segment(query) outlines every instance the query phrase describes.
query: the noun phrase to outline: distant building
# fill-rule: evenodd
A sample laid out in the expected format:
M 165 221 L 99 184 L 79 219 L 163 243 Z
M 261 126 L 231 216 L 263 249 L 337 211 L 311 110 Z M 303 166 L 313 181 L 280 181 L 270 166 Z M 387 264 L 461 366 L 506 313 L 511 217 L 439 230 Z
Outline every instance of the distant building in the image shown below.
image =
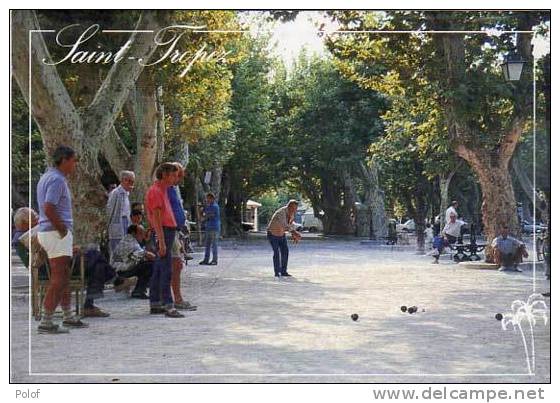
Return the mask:
M 244 214 L 243 220 L 243 224 L 251 225 L 252 227 L 251 231 L 257 232 L 259 223 L 258 220 L 258 208 L 263 205 L 253 200 L 248 200 L 246 204 L 246 208 Z

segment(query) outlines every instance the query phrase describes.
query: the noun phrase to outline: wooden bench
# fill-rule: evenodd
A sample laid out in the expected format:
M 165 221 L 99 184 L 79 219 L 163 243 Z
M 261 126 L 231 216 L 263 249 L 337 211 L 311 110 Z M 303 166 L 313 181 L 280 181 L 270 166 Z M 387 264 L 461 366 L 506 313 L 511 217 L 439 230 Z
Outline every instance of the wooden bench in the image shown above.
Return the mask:
M 42 311 L 44 300 L 49 283 L 50 277 L 50 269 L 47 261 L 44 267 L 44 271 L 37 268 L 33 268 L 31 273 L 32 277 L 31 291 L 32 305 L 32 313 L 36 321 L 40 320 L 42 315 Z M 75 309 L 76 315 L 81 316 L 84 302 L 84 295 L 86 286 L 85 275 L 85 258 L 83 252 L 72 258 L 72 270 L 70 276 L 69 286 L 71 294 L 75 294 Z

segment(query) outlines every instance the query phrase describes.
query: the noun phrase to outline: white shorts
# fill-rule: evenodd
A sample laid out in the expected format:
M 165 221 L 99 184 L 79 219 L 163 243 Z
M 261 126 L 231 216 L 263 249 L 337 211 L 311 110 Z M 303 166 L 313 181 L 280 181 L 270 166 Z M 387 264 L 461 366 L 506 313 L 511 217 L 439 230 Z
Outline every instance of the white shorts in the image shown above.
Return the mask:
M 65 237 L 61 238 L 58 231 L 48 231 L 46 232 L 38 232 L 38 240 L 41 245 L 47 254 L 49 259 L 65 256 L 71 257 L 73 254 L 73 237 L 72 232 L 68 231 Z

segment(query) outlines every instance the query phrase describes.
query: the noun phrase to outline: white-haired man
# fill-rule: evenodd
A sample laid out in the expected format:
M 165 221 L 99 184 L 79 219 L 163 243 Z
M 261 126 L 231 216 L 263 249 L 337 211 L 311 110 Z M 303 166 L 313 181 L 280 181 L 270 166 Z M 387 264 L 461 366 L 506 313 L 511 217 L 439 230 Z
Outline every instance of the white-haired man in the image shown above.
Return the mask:
M 135 175 L 133 171 L 122 171 L 120 174 L 120 185 L 109 194 L 106 210 L 108 226 L 107 225 L 110 252 L 112 254 L 119 242 L 126 236 L 128 227 L 130 224 L 130 217 L 131 211 L 130 206 L 129 195 L 134 187 Z
M 273 215 L 267 229 L 267 237 L 273 250 L 273 257 L 274 273 L 277 278 L 282 277 L 291 277 L 287 270 L 289 251 L 285 231 L 289 231 L 292 235 L 294 242 L 298 242 L 301 238 L 301 234 L 297 232 L 293 223 L 295 218 L 295 214 L 299 203 L 295 200 L 290 200 L 287 204 L 276 211 Z

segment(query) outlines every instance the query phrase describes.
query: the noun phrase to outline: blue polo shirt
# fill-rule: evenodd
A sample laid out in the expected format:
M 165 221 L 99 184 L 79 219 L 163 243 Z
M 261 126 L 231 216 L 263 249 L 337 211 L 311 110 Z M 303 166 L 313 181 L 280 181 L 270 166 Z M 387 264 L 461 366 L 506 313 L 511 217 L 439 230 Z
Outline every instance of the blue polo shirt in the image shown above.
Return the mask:
M 213 204 L 208 205 L 204 208 L 204 212 L 206 219 L 206 230 L 220 231 L 221 222 L 220 221 L 220 209 L 219 205 L 215 202 L 211 203 Z
M 178 228 L 182 228 L 185 224 L 186 218 L 182 204 L 182 203 L 179 197 L 179 189 L 175 186 L 170 186 L 167 190 L 168 200 L 169 198 L 170 203 L 175 219 Z
M 61 220 L 69 231 L 72 231 L 73 226 L 72 209 L 72 200 L 70 191 L 67 180 L 63 173 L 55 167 L 49 167 L 45 173 L 41 177 L 37 186 L 37 199 L 39 210 L 39 232 L 44 232 L 56 230 L 46 215 L 44 208 L 45 203 L 50 203 L 54 205 L 57 213 Z

